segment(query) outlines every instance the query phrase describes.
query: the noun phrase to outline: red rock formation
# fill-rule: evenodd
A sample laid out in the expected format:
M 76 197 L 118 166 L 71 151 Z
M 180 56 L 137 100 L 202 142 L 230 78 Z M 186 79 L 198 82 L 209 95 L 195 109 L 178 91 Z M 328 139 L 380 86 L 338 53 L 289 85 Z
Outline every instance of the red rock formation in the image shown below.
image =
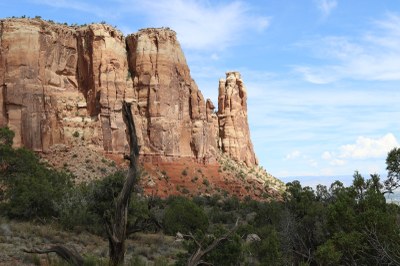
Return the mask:
M 77 76 L 79 89 L 85 97 L 87 114 L 91 117 L 95 117 L 99 119 L 99 124 L 101 128 L 100 140 L 102 140 L 104 150 L 108 152 L 124 152 L 126 144 L 125 125 L 122 119 L 122 102 L 126 97 L 133 101 L 133 97 L 132 82 L 129 76 L 125 39 L 120 32 L 108 26 L 101 24 L 95 24 L 77 30 L 77 46 L 79 57 L 78 56 Z
M 245 162 L 248 166 L 257 164 L 251 144 L 247 121 L 246 98 L 245 90 L 238 73 L 229 73 L 226 80 L 220 84 L 220 92 L 218 118 L 214 112 L 214 106 L 210 100 L 205 101 L 200 91 L 192 78 L 175 32 L 167 28 L 142 30 L 125 38 L 118 30 L 103 24 L 94 24 L 83 27 L 70 27 L 35 19 L 1 19 L 0 38 L 0 126 L 9 126 L 16 134 L 14 140 L 15 146 L 25 146 L 36 151 L 47 151 L 54 144 L 73 144 L 78 137 L 81 145 L 94 147 L 112 153 L 121 153 L 128 149 L 121 112 L 122 100 L 131 102 L 140 142 L 142 155 L 163 160 L 185 158 L 204 163 L 216 161 L 218 146 L 217 142 L 220 137 L 220 149 L 230 155 L 239 162 Z
M 63 90 L 73 90 L 77 88 L 75 76 L 77 55 L 76 48 L 76 42 L 73 31 L 69 27 L 51 25 L 42 21 L 32 20 L 7 20 L 1 21 L 0 66 L 0 82 L 2 89 L 0 100 L 3 104 L 0 117 L 0 125 L 7 125 L 16 133 L 14 143 L 18 146 L 22 145 L 37 151 L 45 149 L 52 145 L 63 141 L 63 136 L 60 113 L 57 95 Z
M 133 80 L 133 86 L 137 100 L 137 123 L 140 133 L 139 140 L 144 154 L 165 157 L 187 157 L 199 160 L 206 160 L 215 154 L 216 138 L 210 135 L 210 126 L 207 120 L 206 107 L 204 99 L 196 84 L 192 78 L 184 56 L 176 37 L 176 33 L 169 29 L 145 29 L 127 37 L 130 73 Z
M 218 113 L 219 125 L 219 135 L 220 137 L 219 146 L 224 153 L 226 153 L 238 162 L 244 162 L 248 166 L 252 166 L 258 164 L 250 137 L 247 115 L 247 92 L 240 75 L 238 72 L 226 72 L 226 80 L 221 79 L 219 83 Z
M 147 193 L 163 196 L 179 193 L 184 188 L 194 195 L 211 193 L 224 190 L 240 197 L 249 196 L 261 199 L 282 187 L 281 183 L 258 167 L 251 142 L 247 118 L 246 90 L 238 72 L 228 72 L 226 80 L 220 81 L 217 113 L 213 112 L 216 106 L 209 100 L 205 101 L 193 79 L 174 31 L 166 28 L 142 30 L 125 38 L 119 31 L 108 25 L 96 24 L 80 27 L 71 27 L 35 19 L 0 19 L 0 127 L 8 126 L 15 132 L 14 145 L 27 147 L 42 152 L 42 156 L 55 166 L 64 167 L 67 162 L 75 165 L 70 169 L 83 181 L 99 176 L 104 169 L 104 154 L 118 163 L 117 154 L 128 150 L 121 110 L 123 100 L 130 102 L 135 121 L 143 164 L 148 174 L 142 181 L 142 186 Z M 86 171 L 80 171 L 79 161 L 86 167 L 89 160 L 97 164 Z M 191 177 L 184 178 L 183 172 L 189 172 Z

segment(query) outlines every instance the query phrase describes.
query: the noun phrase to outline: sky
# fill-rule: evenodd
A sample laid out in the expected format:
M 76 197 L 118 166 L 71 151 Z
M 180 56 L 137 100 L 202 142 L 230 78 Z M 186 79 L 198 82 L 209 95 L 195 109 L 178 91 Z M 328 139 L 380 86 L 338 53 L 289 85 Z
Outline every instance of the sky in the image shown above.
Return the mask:
M 217 104 L 218 80 L 225 77 L 225 72 L 231 70 L 240 71 L 248 92 L 248 112 L 252 141 L 261 165 L 270 173 L 286 182 L 297 178 L 305 185 L 328 184 L 341 177 L 347 185 L 356 169 L 366 177 L 374 173 L 386 177 L 385 160 L 387 152 L 400 144 L 400 0 L 258 0 L 236 1 L 212 0 L 114 0 L 107 1 L 51 0 L 0 1 L 0 17 L 23 16 L 39 16 L 59 22 L 76 23 L 80 24 L 105 21 L 118 28 L 126 35 L 147 27 L 169 27 L 176 31 L 194 79 L 205 97 Z

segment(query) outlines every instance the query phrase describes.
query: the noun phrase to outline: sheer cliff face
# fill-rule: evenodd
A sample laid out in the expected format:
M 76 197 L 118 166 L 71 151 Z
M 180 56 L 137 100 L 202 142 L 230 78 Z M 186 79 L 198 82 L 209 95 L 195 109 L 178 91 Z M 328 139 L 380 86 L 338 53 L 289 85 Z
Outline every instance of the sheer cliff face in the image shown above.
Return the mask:
M 45 149 L 52 145 L 63 141 L 62 118 L 59 103 L 64 97 L 58 98 L 62 90 L 67 92 L 77 90 L 77 83 L 75 78 L 77 54 L 74 33 L 69 27 L 55 26 L 37 21 L 14 20 L 10 21 L 1 21 L 0 44 L 0 83 L 1 87 L 0 98 L 2 105 L 2 111 L 0 115 L 0 125 L 8 125 L 16 134 L 14 141 L 16 146 L 23 145 L 37 151 Z
M 251 144 L 247 122 L 246 97 L 244 87 L 238 73 L 229 74 L 226 81 L 220 83 L 220 89 L 218 118 L 214 111 L 214 105 L 210 100 L 206 102 L 192 78 L 174 31 L 167 29 L 144 29 L 125 38 L 120 32 L 107 25 L 97 24 L 76 28 L 50 23 L 40 20 L 9 19 L 0 21 L 0 126 L 9 126 L 16 134 L 14 141 L 15 146 L 25 146 L 37 151 L 47 151 L 54 144 L 76 145 L 77 141 L 82 145 L 98 148 L 107 152 L 120 153 L 126 151 L 127 147 L 124 124 L 122 120 L 121 109 L 123 100 L 131 102 L 143 158 L 154 158 L 165 160 L 183 157 L 206 163 L 216 160 L 218 148 L 238 161 L 251 165 L 257 164 Z
M 99 137 L 99 141 L 102 142 L 103 149 L 108 152 L 124 152 L 127 144 L 125 133 L 125 125 L 122 119 L 122 102 L 126 97 L 131 103 L 133 99 L 132 81 L 129 77 L 126 46 L 124 37 L 120 32 L 106 25 L 98 25 L 94 24 L 76 31 L 76 39 L 78 55 L 76 75 L 78 82 L 78 89 L 84 96 L 86 105 L 86 115 L 90 117 L 97 122 Z
M 137 125 L 141 130 L 140 141 L 142 145 L 142 152 L 147 155 L 179 157 L 194 157 L 201 160 L 207 160 L 215 154 L 216 144 L 216 135 L 212 135 L 210 129 L 211 125 L 207 119 L 206 106 L 204 99 L 196 84 L 192 79 L 184 56 L 176 37 L 175 32 L 168 29 L 145 29 L 127 37 L 128 55 L 130 74 L 133 80 L 133 86 L 137 101 Z

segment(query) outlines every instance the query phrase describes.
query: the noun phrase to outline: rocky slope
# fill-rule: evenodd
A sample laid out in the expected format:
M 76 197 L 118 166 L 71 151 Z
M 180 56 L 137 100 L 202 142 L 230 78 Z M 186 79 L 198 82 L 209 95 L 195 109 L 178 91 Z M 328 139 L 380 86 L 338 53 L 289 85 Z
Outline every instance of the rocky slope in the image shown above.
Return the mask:
M 42 153 L 54 165 L 65 164 L 65 159 L 57 150 L 72 150 L 77 146 L 103 153 L 112 159 L 128 150 L 121 112 L 122 101 L 130 102 L 139 139 L 141 159 L 151 173 L 157 164 L 174 165 L 184 162 L 195 167 L 220 167 L 220 156 L 227 156 L 245 168 L 257 168 L 257 161 L 251 141 L 247 118 L 246 90 L 238 72 L 228 72 L 225 80 L 221 80 L 219 86 L 218 113 L 214 112 L 214 106 L 210 99 L 206 101 L 192 78 L 175 32 L 167 28 L 145 29 L 125 37 L 117 29 L 105 24 L 93 24 L 81 27 L 71 27 L 36 19 L 5 19 L 0 21 L 0 126 L 8 126 L 15 132 L 14 145 L 27 147 Z M 214 174 L 221 178 L 223 174 Z

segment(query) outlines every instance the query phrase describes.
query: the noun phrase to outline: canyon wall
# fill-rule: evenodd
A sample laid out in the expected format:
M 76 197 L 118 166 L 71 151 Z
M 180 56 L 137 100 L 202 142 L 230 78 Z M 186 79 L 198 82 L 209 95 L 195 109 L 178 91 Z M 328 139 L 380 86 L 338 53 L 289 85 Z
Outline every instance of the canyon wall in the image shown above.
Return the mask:
M 220 81 L 219 89 L 218 112 L 214 112 L 215 107 L 210 100 L 205 100 L 193 79 L 174 31 L 167 28 L 141 30 L 126 37 L 113 27 L 103 24 L 93 24 L 81 27 L 70 27 L 37 19 L 5 19 L 0 21 L 0 126 L 8 126 L 15 132 L 14 145 L 27 147 L 36 151 L 47 152 L 54 144 L 82 145 L 109 153 L 122 153 L 128 150 L 121 112 L 123 100 L 130 102 L 135 121 L 142 158 L 150 160 L 173 160 L 179 158 L 188 158 L 206 164 L 217 160 L 219 152 L 226 153 L 235 160 L 250 166 L 257 164 L 250 138 L 247 116 L 246 90 L 238 72 L 228 72 L 226 80 Z

